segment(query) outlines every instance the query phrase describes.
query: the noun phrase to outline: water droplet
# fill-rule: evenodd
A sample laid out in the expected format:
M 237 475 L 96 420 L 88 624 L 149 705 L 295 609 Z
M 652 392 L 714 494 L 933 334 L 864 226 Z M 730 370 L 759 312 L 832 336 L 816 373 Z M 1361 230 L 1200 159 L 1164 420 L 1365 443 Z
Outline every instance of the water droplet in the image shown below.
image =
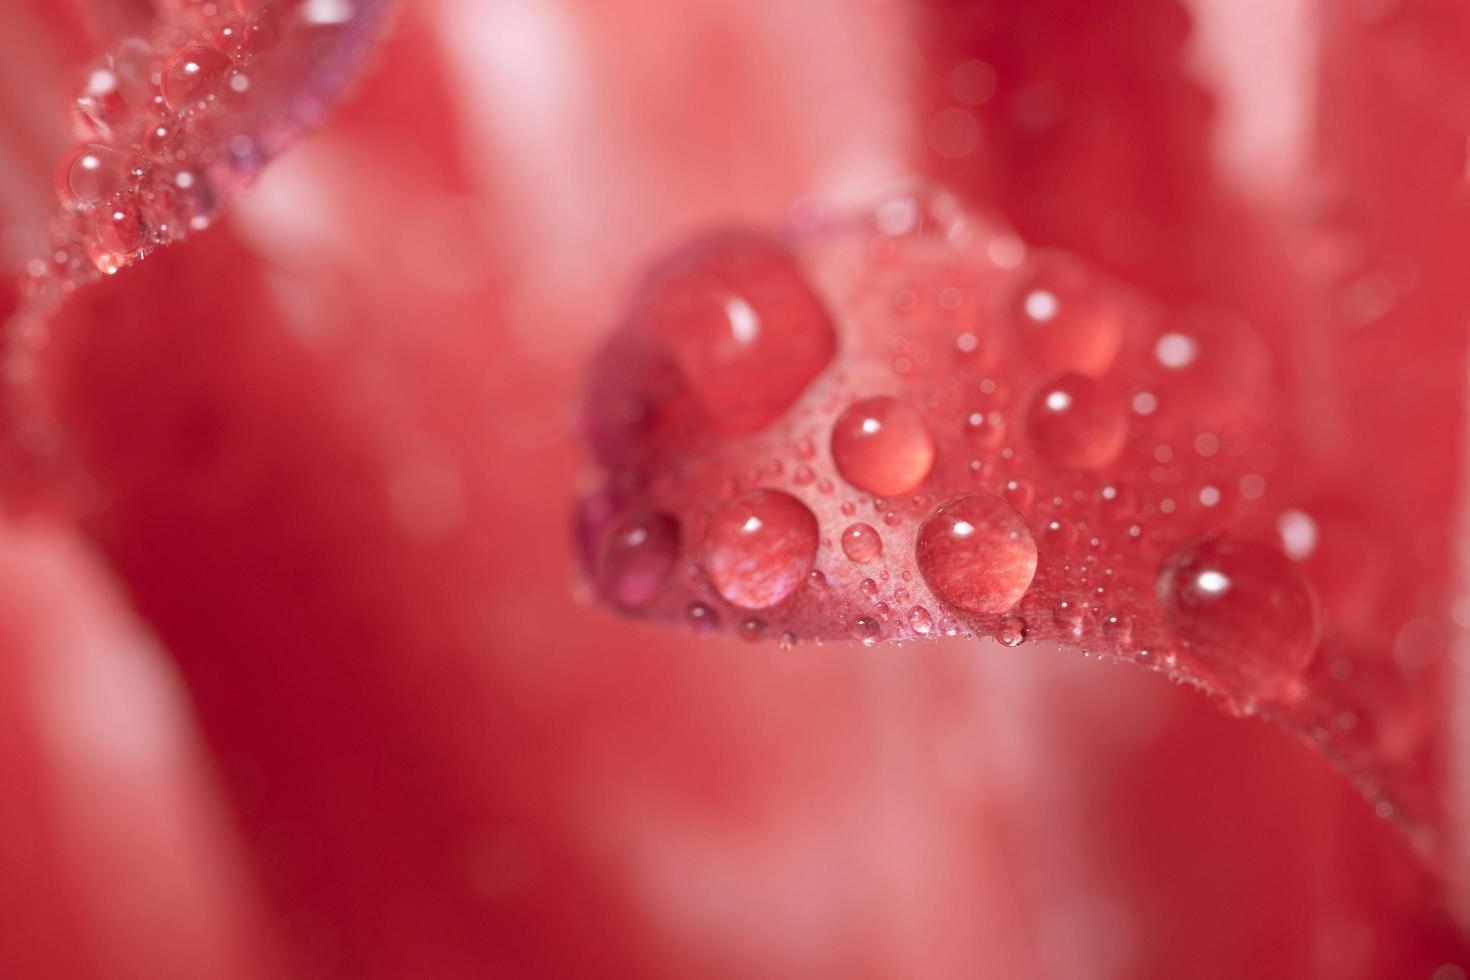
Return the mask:
M 1004 441 L 1006 431 L 1004 418 L 999 411 L 976 410 L 967 415 L 964 422 L 964 435 L 970 445 L 981 450 L 992 450 L 999 447 Z
M 667 579 L 678 549 L 679 531 L 677 522 L 669 515 L 647 511 L 633 511 L 619 517 L 606 531 L 597 555 L 597 583 L 601 594 L 625 609 L 642 609 L 656 599 Z
M 687 610 L 687 618 L 692 628 L 697 632 L 707 632 L 717 628 L 720 619 L 713 608 L 703 602 L 695 602 L 690 604 Z
M 642 287 L 632 318 L 667 348 L 683 378 L 713 423 L 729 433 L 757 431 L 782 415 L 832 359 L 837 339 L 829 316 L 788 252 L 775 241 L 756 235 L 728 234 L 697 242 L 666 259 Z
M 807 576 L 809 586 L 813 589 L 819 591 L 825 591 L 827 584 L 826 576 L 819 570 L 813 569 Z
M 913 410 L 891 397 L 876 397 L 855 402 L 839 417 L 832 430 L 831 445 L 834 463 L 844 479 L 857 488 L 883 498 L 910 492 L 928 476 L 934 460 L 935 450 L 932 438 L 919 417 Z
M 911 609 L 908 616 L 908 622 L 913 632 L 921 636 L 929 636 L 933 630 L 933 622 L 931 614 L 923 606 L 916 606 Z
M 761 640 L 766 635 L 767 624 L 759 618 L 750 617 L 741 621 L 737 627 L 737 634 L 746 641 L 753 642 Z
M 937 509 L 921 526 L 916 543 L 916 561 L 921 574 L 939 597 L 968 612 L 992 615 L 1007 611 L 1022 598 L 1035 575 L 1038 549 L 1024 519 L 1013 507 L 993 496 L 977 492 L 953 498 Z
M 1005 647 L 1014 648 L 1023 644 L 1029 633 L 1028 625 L 1024 619 L 1018 616 L 1008 615 L 1002 619 L 997 630 L 996 637 Z
M 166 162 L 172 158 L 175 152 L 174 142 L 175 132 L 173 126 L 166 122 L 159 122 L 146 129 L 143 138 L 143 148 L 148 157 L 159 162 Z
M 1037 267 L 1026 277 L 1012 300 L 1011 315 L 1022 346 L 1034 363 L 1047 372 L 1073 372 L 1093 377 L 1104 375 L 1112 366 L 1120 350 L 1124 331 L 1124 316 L 1121 306 L 1103 285 L 1099 277 L 1074 258 L 1057 252 L 1039 257 Z
M 194 44 L 181 50 L 165 64 L 161 81 L 161 92 L 169 107 L 177 114 L 207 99 L 231 66 L 230 59 L 214 48 Z
M 711 520 L 704 540 L 704 566 L 716 590 L 730 603 L 750 610 L 774 606 L 792 593 L 812 569 L 819 538 L 817 521 L 809 509 L 796 498 L 779 490 L 759 489 L 742 494 L 724 505 Z
M 865 578 L 860 583 L 859 587 L 861 592 L 868 598 L 875 598 L 878 594 L 878 585 L 872 578 Z
M 101 210 L 97 215 L 96 232 L 98 242 L 109 252 L 115 255 L 122 255 L 138 251 L 147 244 L 147 228 L 135 201 L 129 197 L 114 202 Z
M 1104 468 L 1114 462 L 1122 451 L 1127 433 L 1127 420 L 1123 410 L 1097 382 L 1077 374 L 1067 374 L 1054 379 L 1042 387 L 1032 399 L 1026 417 L 1028 436 L 1038 452 L 1057 465 L 1069 468 L 1092 470 Z
M 1084 615 L 1083 610 L 1077 605 L 1069 600 L 1060 600 L 1053 612 L 1054 624 L 1066 634 L 1074 638 L 1080 637 L 1083 633 Z
M 864 564 L 872 561 L 881 556 L 882 550 L 882 540 L 877 531 L 871 525 L 864 523 L 857 523 L 846 528 L 841 539 L 841 546 L 845 555 L 854 562 Z
M 870 617 L 862 616 L 855 619 L 850 628 L 850 632 L 853 638 L 868 642 L 877 638 L 881 631 L 881 626 L 876 620 Z
M 77 148 L 65 159 L 58 178 L 58 188 L 64 201 L 79 206 L 91 205 L 115 193 L 122 184 L 122 162 L 120 154 L 112 147 L 100 144 L 87 144 Z
M 1129 616 L 1122 614 L 1112 614 L 1103 618 L 1101 628 L 1103 636 L 1119 647 L 1126 647 L 1131 643 L 1133 626 L 1132 620 Z
M 1302 560 L 1310 556 L 1316 549 L 1318 537 L 1318 526 L 1311 516 L 1300 510 L 1286 510 L 1278 518 L 1277 527 L 1285 553 L 1294 560 Z
M 1216 535 L 1194 543 L 1175 555 L 1163 568 L 1157 585 L 1165 623 L 1201 670 L 1220 682 L 1235 701 L 1247 702 L 1287 695 L 1313 655 L 1320 628 L 1316 602 L 1310 587 L 1281 552 L 1265 543 Z
M 1006 500 L 1014 507 L 1021 510 L 1029 508 L 1034 501 L 1034 490 L 1030 483 L 1025 481 L 1012 479 L 1007 481 L 1003 489 Z
M 788 632 L 782 632 L 778 638 L 778 648 L 784 651 L 790 651 L 797 645 L 798 639 L 794 633 Z

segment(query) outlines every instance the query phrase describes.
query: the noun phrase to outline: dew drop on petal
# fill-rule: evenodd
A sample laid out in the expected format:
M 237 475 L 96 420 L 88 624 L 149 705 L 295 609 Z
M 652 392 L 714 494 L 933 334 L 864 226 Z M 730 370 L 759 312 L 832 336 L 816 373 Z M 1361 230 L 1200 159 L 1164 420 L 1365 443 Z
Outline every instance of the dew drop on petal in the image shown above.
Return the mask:
M 730 603 L 750 610 L 772 607 L 790 595 L 811 572 L 819 540 L 818 524 L 812 512 L 796 498 L 778 490 L 758 489 L 741 495 L 726 503 L 713 517 L 706 532 L 704 544 L 704 566 L 715 589 Z
M 66 159 L 58 176 L 58 188 L 63 199 L 75 205 L 91 205 L 109 196 L 122 185 L 122 162 L 120 154 L 112 147 L 101 144 L 87 144 L 77 148 Z
M 935 594 L 955 606 L 970 612 L 992 615 L 1007 611 L 1019 601 L 1030 585 L 1037 568 L 1037 547 L 1025 520 L 1012 506 L 997 498 L 981 492 L 955 497 L 936 509 L 919 530 L 916 546 L 916 564 Z
M 1011 301 L 1011 318 L 1023 349 L 1036 366 L 1048 372 L 1073 372 L 1097 378 L 1110 370 L 1119 352 L 1124 334 L 1123 310 L 1097 276 L 1072 257 L 1055 253 L 1041 256 L 1035 269 L 1023 279 Z
M 927 609 L 921 606 L 915 606 L 910 611 L 908 617 L 908 623 L 913 632 L 921 636 L 928 636 L 933 630 L 933 619 Z
M 847 527 L 842 534 L 841 545 L 843 552 L 851 561 L 861 564 L 869 563 L 882 555 L 882 540 L 875 528 L 866 523 L 857 523 Z
M 639 293 L 633 315 L 635 322 L 663 345 L 697 400 L 715 425 L 732 434 L 758 430 L 781 416 L 833 358 L 837 339 L 829 314 L 806 281 L 789 252 L 773 240 L 754 235 L 732 234 L 706 239 L 675 253 L 656 268 Z
M 608 529 L 598 550 L 596 575 L 598 588 L 611 602 L 628 609 L 644 608 L 656 598 L 666 582 L 678 549 L 679 535 L 677 522 L 669 515 L 647 511 L 633 511 L 619 517 Z
M 719 623 L 719 617 L 715 610 L 707 604 L 700 602 L 694 602 L 689 605 L 686 615 L 690 626 L 697 632 L 707 632 L 716 628 Z
M 136 202 L 130 198 L 125 198 L 113 202 L 98 212 L 96 224 L 97 241 L 109 252 L 116 255 L 122 255 L 138 251 L 147 243 L 147 228 Z
M 850 633 L 854 639 L 869 641 L 875 640 L 881 632 L 881 626 L 875 619 L 865 616 L 860 616 L 854 620 L 850 628 Z
M 1111 465 L 1121 453 L 1127 436 L 1127 418 L 1122 408 L 1097 382 L 1077 374 L 1067 374 L 1053 379 L 1041 387 L 1034 396 L 1027 410 L 1026 425 L 1028 437 L 1038 452 L 1055 465 L 1072 469 L 1097 470 Z
M 841 476 L 853 486 L 880 497 L 896 496 L 913 490 L 928 476 L 935 457 L 934 442 L 923 422 L 913 410 L 894 398 L 884 396 L 861 400 L 848 407 L 834 424 L 831 440 L 833 460 Z
M 1008 615 L 1003 618 L 998 627 L 996 635 L 997 640 L 1007 647 L 1014 648 L 1023 644 L 1029 633 L 1028 624 L 1020 616 Z
M 213 47 L 194 45 L 183 49 L 169 59 L 163 70 L 161 85 L 162 95 L 171 109 L 176 112 L 182 112 L 207 98 L 231 66 L 230 59 Z
M 1158 597 L 1165 622 L 1179 644 L 1201 670 L 1220 682 L 1234 701 L 1249 702 L 1286 696 L 1313 656 L 1320 629 L 1316 600 L 1309 585 L 1280 551 L 1264 542 L 1214 535 L 1187 546 L 1164 565 L 1158 581 Z
M 980 450 L 992 450 L 999 447 L 1005 439 L 1005 425 L 1004 418 L 997 410 L 986 411 L 978 409 L 969 413 L 964 420 L 963 429 L 966 440 L 973 447 Z

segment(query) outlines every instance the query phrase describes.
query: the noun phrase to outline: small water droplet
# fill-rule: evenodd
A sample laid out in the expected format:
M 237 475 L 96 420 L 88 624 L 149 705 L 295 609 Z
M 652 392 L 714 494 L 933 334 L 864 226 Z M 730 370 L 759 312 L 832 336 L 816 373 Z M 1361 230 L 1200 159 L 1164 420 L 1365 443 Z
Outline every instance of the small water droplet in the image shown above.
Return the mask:
M 871 525 L 864 523 L 857 523 L 846 528 L 841 539 L 841 546 L 844 553 L 851 561 L 861 564 L 871 562 L 882 555 L 882 540 L 877 531 Z
M 998 448 L 1004 441 L 1006 429 L 1004 418 L 999 411 L 974 410 L 965 417 L 963 429 L 967 442 L 976 449 L 986 451 Z
M 759 618 L 750 617 L 741 621 L 737 627 L 737 634 L 746 641 L 753 642 L 763 639 L 767 629 L 767 624 Z
M 867 598 L 875 598 L 878 593 L 878 585 L 872 578 L 865 578 L 860 583 L 860 590 Z
M 1083 634 L 1084 618 L 1084 611 L 1074 603 L 1065 599 L 1059 601 L 1053 612 L 1053 619 L 1056 626 L 1066 634 L 1075 638 L 1079 637 Z
M 1039 453 L 1055 464 L 1063 467 L 1088 470 L 1102 469 L 1115 461 L 1122 451 L 1127 433 L 1127 419 L 1121 408 L 1098 383 L 1080 375 L 1068 374 L 1054 379 L 1042 387 L 1031 401 L 1026 419 L 1028 437 Z
M 811 571 L 819 541 L 817 521 L 809 509 L 792 495 L 772 489 L 759 489 L 742 494 L 725 504 L 713 517 L 707 529 L 704 544 L 704 566 L 715 589 L 728 601 L 743 608 L 758 609 L 776 605 L 790 595 Z
M 1007 481 L 1003 489 L 1006 500 L 1014 507 L 1020 510 L 1028 509 L 1034 501 L 1034 490 L 1030 483 L 1025 481 L 1012 479 Z
M 975 493 L 955 497 L 940 507 L 923 523 L 916 540 L 916 563 L 921 574 L 939 597 L 966 611 L 983 614 L 1000 614 L 1015 605 L 1029 588 L 1037 567 L 1037 547 L 1025 521 L 1013 507 L 991 495 Z
M 687 618 L 692 628 L 697 632 L 707 632 L 716 628 L 720 620 L 715 610 L 707 604 L 700 602 L 695 602 L 690 604 L 687 610 Z
M 855 402 L 838 418 L 832 430 L 831 447 L 834 462 L 843 478 L 853 486 L 880 497 L 890 497 L 910 492 L 927 477 L 934 461 L 935 449 L 933 441 L 923 422 L 913 410 L 892 397 L 876 397 Z
M 1119 647 L 1125 648 L 1131 643 L 1133 626 L 1132 619 L 1124 614 L 1112 614 L 1103 618 L 1101 628 L 1103 636 Z
M 908 614 L 908 623 L 913 632 L 921 636 L 927 636 L 931 634 L 934 625 L 931 614 L 923 606 L 914 606 Z
M 850 632 L 853 638 L 868 642 L 875 640 L 881 632 L 881 627 L 877 620 L 870 617 L 860 616 L 854 620 L 850 628 Z
M 784 651 L 789 651 L 795 648 L 797 644 L 797 638 L 795 634 L 788 631 L 781 633 L 778 639 L 778 648 Z
M 1014 648 L 1023 644 L 1029 633 L 1028 625 L 1024 619 L 1018 616 L 1009 615 L 1002 618 L 997 630 L 996 637 L 1006 647 Z

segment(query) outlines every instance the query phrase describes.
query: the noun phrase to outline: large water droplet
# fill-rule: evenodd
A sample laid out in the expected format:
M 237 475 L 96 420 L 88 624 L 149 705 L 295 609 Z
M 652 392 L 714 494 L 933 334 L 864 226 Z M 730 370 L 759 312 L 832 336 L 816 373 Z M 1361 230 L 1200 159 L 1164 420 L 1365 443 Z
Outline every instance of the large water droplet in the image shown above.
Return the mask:
M 1219 682 L 1234 701 L 1246 702 L 1287 696 L 1312 657 L 1319 634 L 1318 608 L 1310 587 L 1282 553 L 1267 543 L 1216 535 L 1194 543 L 1175 555 L 1162 569 L 1158 582 L 1158 596 L 1166 625 L 1199 669 Z
M 885 396 L 856 401 L 838 418 L 832 430 L 831 447 L 834 462 L 844 479 L 857 488 L 881 497 L 892 497 L 912 491 L 927 477 L 934 461 L 935 449 L 932 437 L 916 413 L 898 400 Z
M 704 564 L 713 586 L 728 602 L 751 610 L 777 605 L 798 587 L 813 566 L 819 537 L 817 520 L 805 505 L 789 494 L 772 489 L 759 489 L 740 495 L 723 506 L 711 520 L 704 542 Z
M 736 434 L 758 430 L 782 415 L 832 359 L 837 339 L 829 316 L 788 252 L 776 242 L 756 235 L 732 234 L 708 239 L 677 252 L 654 270 L 636 301 L 633 320 L 665 346 L 693 394 L 714 423 L 724 430 Z
M 664 514 L 646 511 L 635 511 L 621 516 L 607 530 L 597 555 L 597 584 L 604 596 L 624 608 L 639 609 L 651 603 L 663 588 L 677 552 L 679 536 L 678 526 L 674 519 Z
M 1127 418 L 1120 404 L 1096 382 L 1077 374 L 1066 374 L 1052 380 L 1039 389 L 1029 405 L 1026 418 L 1027 430 L 1032 445 L 1053 464 L 1069 468 L 1095 470 L 1109 466 L 1117 459 L 1123 448 L 1127 433 Z
M 846 528 L 841 539 L 841 546 L 844 553 L 851 561 L 861 564 L 871 562 L 882 555 L 882 540 L 877 531 L 871 525 L 864 523 L 857 523 Z
M 1115 362 L 1123 339 L 1124 317 L 1121 305 L 1093 272 L 1071 256 L 1054 253 L 1040 257 L 1035 269 L 1025 277 L 1012 300 L 1011 316 L 1024 351 L 1041 369 L 1054 372 L 1073 372 L 1095 377 L 1105 374 Z
M 1022 516 L 1004 501 L 981 492 L 953 498 L 935 511 L 920 528 L 916 545 L 916 565 L 937 596 L 966 611 L 989 615 L 1003 613 L 1019 601 L 1031 583 L 1037 567 L 1037 546 Z

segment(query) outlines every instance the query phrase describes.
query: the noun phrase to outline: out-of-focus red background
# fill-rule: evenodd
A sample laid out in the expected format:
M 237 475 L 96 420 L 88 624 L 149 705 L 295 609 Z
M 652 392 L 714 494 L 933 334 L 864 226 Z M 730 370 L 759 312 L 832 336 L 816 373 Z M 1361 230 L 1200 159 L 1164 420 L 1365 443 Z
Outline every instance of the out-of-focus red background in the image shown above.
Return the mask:
M 1464 107 L 1429 101 L 1470 71 L 1470 22 L 1447 3 L 1175 0 L 1088 2 L 418 0 L 407 4 L 377 63 L 326 126 L 276 163 L 224 223 L 78 295 L 56 319 L 48 347 L 8 396 L 42 402 L 46 423 L 5 434 L 49 460 L 41 473 L 7 463 L 0 564 L 0 977 L 29 978 L 373 977 L 1462 978 L 1470 959 L 1423 872 L 1341 777 L 1290 738 L 1149 675 L 1050 649 L 949 641 L 897 649 L 756 646 L 627 623 L 584 600 L 573 563 L 568 510 L 583 464 L 572 425 L 585 364 L 644 261 L 686 232 L 724 220 L 779 223 L 803 196 L 858 202 L 890 179 L 924 173 L 1005 214 L 1034 241 L 1065 244 L 1163 290 L 1190 289 L 1142 258 L 1126 214 L 1148 215 L 1174 239 L 1205 248 L 1257 214 L 1309 207 L 1324 171 L 1343 181 L 1383 234 L 1411 240 L 1441 216 L 1405 175 L 1443 148 Z M 0 0 L 0 240 L 14 268 L 50 207 L 51 170 L 66 144 L 61 107 L 82 63 L 113 37 L 93 6 Z M 1133 208 L 1111 224 L 1098 218 L 1117 199 Z M 1458 420 L 1458 393 L 1431 410 Z

